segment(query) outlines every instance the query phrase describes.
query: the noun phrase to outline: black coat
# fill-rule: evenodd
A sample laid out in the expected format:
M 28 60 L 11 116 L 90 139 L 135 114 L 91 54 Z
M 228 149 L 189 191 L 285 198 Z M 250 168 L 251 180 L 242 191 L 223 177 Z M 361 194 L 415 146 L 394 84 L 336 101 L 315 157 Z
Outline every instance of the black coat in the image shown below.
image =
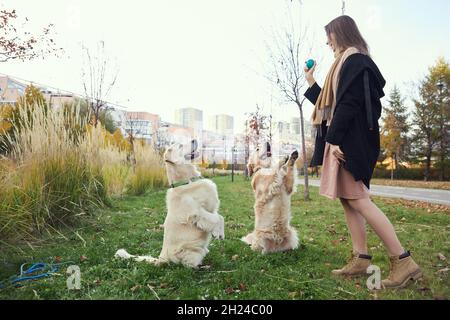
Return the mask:
M 378 68 L 369 56 L 361 54 L 353 54 L 347 58 L 341 69 L 337 91 L 336 105 L 332 121 L 328 129 L 325 121 L 317 132 L 313 157 L 310 166 L 322 165 L 324 152 L 325 142 L 340 146 L 345 156 L 344 168 L 350 172 L 356 181 L 362 180 L 366 186 L 370 188 L 370 181 L 380 150 L 380 137 L 378 121 L 381 115 L 381 105 L 380 98 L 384 96 L 383 89 L 385 85 L 385 81 Z M 316 83 L 305 92 L 305 97 L 314 105 L 322 89 Z

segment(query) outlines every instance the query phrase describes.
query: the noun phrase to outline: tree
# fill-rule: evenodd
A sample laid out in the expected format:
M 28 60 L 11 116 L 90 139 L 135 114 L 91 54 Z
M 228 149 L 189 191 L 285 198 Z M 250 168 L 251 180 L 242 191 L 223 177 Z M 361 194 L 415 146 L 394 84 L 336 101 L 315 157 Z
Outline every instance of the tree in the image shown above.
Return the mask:
M 14 105 L 7 105 L 0 107 L 0 153 L 8 152 L 11 148 L 11 144 L 15 142 L 14 132 L 20 132 L 21 128 L 26 124 L 32 126 L 33 119 L 32 115 L 34 108 L 43 108 L 46 115 L 48 108 L 47 103 L 40 89 L 32 85 L 28 85 L 25 90 L 24 95 L 20 97 Z
M 448 62 L 443 58 L 439 58 L 434 66 L 430 67 L 428 75 L 418 84 L 419 98 L 413 100 L 415 108 L 413 122 L 416 126 L 413 137 L 413 144 L 416 155 L 425 158 L 425 166 L 424 179 L 429 181 L 432 157 L 437 154 L 439 160 L 438 165 L 440 169 L 440 180 L 445 179 L 445 172 L 448 165 L 448 159 L 447 157 L 449 153 L 448 136 L 450 113 L 449 100 L 450 70 Z
M 125 112 L 124 117 L 125 131 L 129 142 L 133 147 L 136 140 L 141 139 L 145 139 L 145 135 L 150 135 L 150 129 L 149 125 L 147 121 L 143 120 L 139 117 L 139 112 Z
M 391 179 L 393 179 L 394 168 L 398 169 L 398 161 L 406 158 L 406 153 L 409 127 L 408 120 L 407 108 L 404 103 L 404 101 L 398 88 L 395 85 L 389 96 L 388 105 L 384 107 L 383 127 L 381 133 L 381 144 L 386 156 L 392 158 L 396 166 L 391 166 Z
M 249 140 L 249 144 L 251 144 L 258 148 L 261 141 L 270 137 L 267 132 L 268 127 L 268 123 L 269 117 L 263 114 L 258 104 L 256 106 L 256 111 L 252 112 L 248 114 L 248 118 L 246 122 L 248 126 L 247 135 Z
M 300 56 L 306 56 L 305 48 L 309 47 L 309 53 L 312 46 L 307 46 L 306 35 L 306 30 L 301 30 L 301 26 L 295 28 L 292 15 L 288 15 L 288 20 L 289 26 L 278 32 L 273 32 L 273 44 L 267 45 L 270 64 L 266 77 L 271 83 L 277 87 L 283 98 L 289 103 L 294 103 L 298 108 L 300 115 L 302 154 L 304 170 L 305 187 L 304 188 L 304 199 L 309 201 L 308 166 L 304 127 L 303 104 L 304 100 L 302 92 L 306 82 L 305 76 L 303 71 L 304 65 L 304 60 L 300 59 Z
M 250 154 L 250 147 L 252 144 L 255 148 L 259 147 L 261 141 L 268 138 L 267 132 L 268 126 L 267 122 L 269 118 L 261 112 L 259 105 L 257 103 L 256 107 L 256 111 L 246 114 L 248 117 L 245 123 L 245 163 L 248 163 L 249 158 Z M 247 167 L 245 166 L 244 175 L 247 179 L 248 176 Z
M 446 171 L 449 166 L 449 161 L 448 156 L 450 153 L 449 137 L 448 135 L 450 127 L 450 101 L 449 97 L 450 69 L 449 64 L 443 57 L 439 58 L 435 67 L 431 71 L 430 80 L 436 83 L 438 90 L 437 100 L 439 107 L 439 159 L 438 166 L 440 170 L 440 180 L 442 181 L 446 179 Z
M 84 56 L 86 65 L 83 69 L 82 74 L 84 91 L 87 97 L 87 102 L 91 110 L 92 116 L 92 124 L 96 127 L 102 112 L 107 112 L 113 109 L 106 100 L 115 84 L 117 79 L 118 73 L 117 68 L 111 69 L 110 62 L 106 55 L 104 42 L 100 41 L 97 47 L 97 51 L 96 56 L 92 56 L 91 52 L 87 47 L 83 47 Z
M 6 10 L 0 10 L 0 62 L 6 62 L 10 60 L 18 59 L 24 61 L 46 56 L 52 54 L 56 56 L 62 51 L 62 48 L 57 48 L 54 40 L 52 37 L 52 30 L 54 26 L 51 24 L 43 28 L 42 34 L 37 35 L 33 35 L 28 31 L 26 31 L 26 26 L 29 21 L 27 17 L 24 22 L 18 21 L 18 16 L 15 10 L 10 11 Z

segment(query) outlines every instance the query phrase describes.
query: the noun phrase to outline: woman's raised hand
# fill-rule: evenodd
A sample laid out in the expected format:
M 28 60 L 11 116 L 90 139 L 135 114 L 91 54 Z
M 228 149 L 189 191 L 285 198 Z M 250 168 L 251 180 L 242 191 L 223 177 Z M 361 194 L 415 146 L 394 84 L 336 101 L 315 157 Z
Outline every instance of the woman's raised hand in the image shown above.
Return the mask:
M 316 65 L 316 63 L 314 63 L 313 67 L 310 69 L 307 68 L 305 64 L 304 70 L 305 74 L 305 77 L 308 83 L 309 87 L 310 87 L 317 81 L 315 81 L 313 73 L 314 73 Z

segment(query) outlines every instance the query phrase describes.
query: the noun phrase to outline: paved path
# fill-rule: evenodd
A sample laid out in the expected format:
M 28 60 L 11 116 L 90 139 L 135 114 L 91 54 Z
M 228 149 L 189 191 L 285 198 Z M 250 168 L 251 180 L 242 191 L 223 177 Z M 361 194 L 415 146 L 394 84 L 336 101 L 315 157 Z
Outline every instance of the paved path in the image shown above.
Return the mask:
M 399 187 L 393 186 L 375 185 L 371 184 L 370 191 L 371 195 L 386 197 L 399 198 L 410 200 L 414 200 L 427 202 L 447 205 L 450 206 L 450 191 L 445 190 L 431 189 L 417 188 Z M 309 179 L 309 184 L 313 186 L 319 186 L 320 180 L 313 179 Z M 304 184 L 304 180 L 302 179 L 297 180 L 297 184 Z

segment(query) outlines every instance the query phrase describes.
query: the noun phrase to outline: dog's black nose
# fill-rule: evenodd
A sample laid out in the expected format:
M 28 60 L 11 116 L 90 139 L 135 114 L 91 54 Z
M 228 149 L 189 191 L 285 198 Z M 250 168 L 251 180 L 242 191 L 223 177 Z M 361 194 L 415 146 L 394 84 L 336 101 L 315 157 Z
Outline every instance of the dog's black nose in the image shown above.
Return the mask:
M 291 158 L 294 159 L 298 159 L 298 157 L 299 155 L 297 150 L 296 150 L 291 154 Z

